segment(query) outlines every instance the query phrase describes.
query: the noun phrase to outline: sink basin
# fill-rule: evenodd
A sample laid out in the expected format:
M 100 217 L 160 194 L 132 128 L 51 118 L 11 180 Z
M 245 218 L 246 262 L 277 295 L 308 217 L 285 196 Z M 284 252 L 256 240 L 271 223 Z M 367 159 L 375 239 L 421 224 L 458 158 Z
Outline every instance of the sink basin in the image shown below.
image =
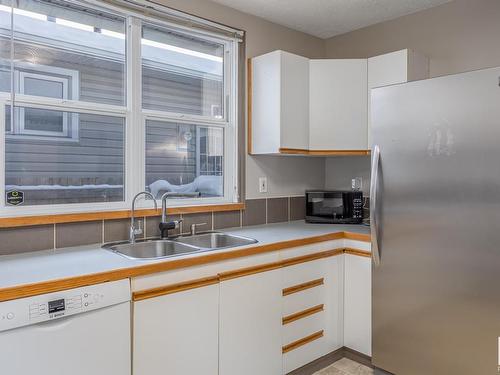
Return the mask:
M 191 245 L 204 250 L 211 249 L 220 249 L 225 248 L 242 246 L 251 244 L 259 242 L 257 240 L 245 237 L 239 236 L 218 232 L 207 232 L 191 236 L 179 237 L 174 240 L 179 243 Z
M 154 259 L 170 257 L 190 253 L 202 251 L 200 248 L 186 244 L 171 240 L 164 240 L 156 238 L 152 239 L 139 239 L 133 244 L 128 241 L 110 243 L 102 246 L 105 249 L 110 250 L 131 259 Z

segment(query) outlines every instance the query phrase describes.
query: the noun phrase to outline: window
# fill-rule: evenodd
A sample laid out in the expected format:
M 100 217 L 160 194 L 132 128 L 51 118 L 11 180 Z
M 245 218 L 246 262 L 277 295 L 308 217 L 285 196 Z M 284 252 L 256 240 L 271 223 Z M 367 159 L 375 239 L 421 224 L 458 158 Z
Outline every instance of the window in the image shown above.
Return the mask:
M 25 107 L 15 107 L 14 112 L 30 113 L 39 122 L 53 124 L 76 115 L 81 129 L 81 136 L 78 143 L 61 143 L 40 137 L 34 138 L 24 135 L 5 139 L 5 191 L 22 191 L 24 195 L 24 205 L 29 206 L 78 203 L 117 202 L 124 200 L 125 152 L 125 117 L 80 113 L 76 114 L 63 111 L 36 109 Z M 6 108 L 6 116 L 10 117 L 10 108 Z
M 78 100 L 79 96 L 79 76 L 78 71 L 60 68 L 54 68 L 38 65 L 35 71 L 38 73 L 33 73 L 33 67 L 30 69 L 16 70 L 15 74 L 17 86 L 20 94 L 49 97 L 59 99 L 69 99 Z M 17 112 L 17 126 L 11 132 L 11 134 L 21 134 L 56 137 L 64 137 L 74 139 L 78 139 L 78 115 L 47 110 L 19 108 Z
M 160 198 L 162 194 L 168 191 L 187 193 L 199 193 L 201 197 L 224 197 L 223 170 L 223 128 L 201 126 L 194 124 L 189 125 L 170 122 L 148 120 L 146 124 L 146 187 L 156 198 Z
M 4 130 L 0 136 L 0 142 L 4 144 L 4 162 L 0 167 L 0 215 L 89 211 L 128 208 L 135 193 L 145 189 L 152 192 L 158 200 L 166 192 L 193 192 L 200 197 L 180 200 L 178 204 L 199 204 L 237 202 L 237 97 L 237 38 L 183 25 L 104 4 L 93 6 L 86 2 L 58 0 L 34 0 L 12 1 L 0 0 L 0 120 Z M 23 192 L 24 201 L 12 204 L 7 198 L 12 191 Z

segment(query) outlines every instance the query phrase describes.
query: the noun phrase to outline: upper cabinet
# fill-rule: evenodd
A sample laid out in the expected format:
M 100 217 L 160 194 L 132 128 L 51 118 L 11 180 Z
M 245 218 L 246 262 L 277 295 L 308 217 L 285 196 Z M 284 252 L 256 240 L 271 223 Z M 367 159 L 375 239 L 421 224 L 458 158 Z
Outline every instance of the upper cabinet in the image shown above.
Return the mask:
M 307 150 L 309 146 L 309 132 L 308 128 L 309 116 L 309 59 L 282 51 L 275 51 L 252 59 L 249 65 L 249 108 L 249 153 L 256 154 L 275 154 L 284 149 L 300 149 Z
M 370 93 L 372 88 L 428 78 L 428 59 L 410 50 L 403 50 L 367 59 L 309 59 L 281 51 L 275 51 L 249 60 L 248 137 L 248 153 L 253 154 L 292 154 L 329 156 L 334 155 L 368 155 L 370 148 Z
M 367 113 L 367 59 L 319 59 L 310 61 L 309 70 L 310 81 L 309 90 L 309 149 L 315 151 L 340 150 L 362 151 L 367 149 L 367 133 L 366 129 Z
M 371 89 L 379 87 L 425 79 L 429 78 L 429 60 L 427 57 L 408 49 L 394 52 L 374 57 L 368 59 L 368 124 L 367 128 L 368 136 L 368 145 L 371 150 L 371 118 L 370 114 L 371 100 Z

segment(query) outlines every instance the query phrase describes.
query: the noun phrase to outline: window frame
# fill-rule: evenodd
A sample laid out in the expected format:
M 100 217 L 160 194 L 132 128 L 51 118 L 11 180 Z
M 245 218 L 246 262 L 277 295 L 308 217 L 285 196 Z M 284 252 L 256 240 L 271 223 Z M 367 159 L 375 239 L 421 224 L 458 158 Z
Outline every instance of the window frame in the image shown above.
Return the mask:
M 5 206 L 5 151 L 0 152 L 0 217 L 24 216 L 29 215 L 77 213 L 129 210 L 134 193 L 145 190 L 145 137 L 146 123 L 148 119 L 204 126 L 224 127 L 224 196 L 219 197 L 176 200 L 174 204 L 170 201 L 169 206 L 198 206 L 239 203 L 238 176 L 238 50 L 239 40 L 235 37 L 216 34 L 212 32 L 192 29 L 173 22 L 156 19 L 152 20 L 139 12 L 133 11 L 121 6 L 115 6 L 92 0 L 87 0 L 94 7 L 123 18 L 125 22 L 126 37 L 125 62 L 125 98 L 123 106 L 44 97 L 16 94 L 14 98 L 10 98 L 10 93 L 0 93 L 0 145 L 5 145 L 6 138 L 5 127 L 5 105 L 11 105 L 53 110 L 85 113 L 121 117 L 125 118 L 124 161 L 124 200 L 119 202 L 74 203 L 70 204 L 22 206 Z M 202 116 L 142 109 L 141 52 L 142 23 L 154 24 L 160 27 L 176 29 L 183 33 L 224 44 L 224 95 L 223 99 L 224 115 L 222 119 L 208 119 Z M 150 208 L 152 203 L 142 200 L 137 203 L 137 208 Z
M 15 87 L 17 87 L 20 95 L 25 95 L 25 78 L 31 78 L 55 82 L 59 82 L 63 84 L 63 95 L 61 100 L 69 100 L 71 86 L 71 96 L 72 100 L 79 101 L 79 72 L 74 70 L 51 66 L 26 64 L 27 63 L 16 63 L 14 67 L 19 68 L 14 71 L 15 81 Z M 74 113 L 70 115 L 67 113 L 63 114 L 63 132 L 40 131 L 25 129 L 25 114 L 24 107 L 18 111 L 16 120 L 17 126 L 10 130 L 12 135 L 20 134 L 47 137 L 59 137 L 63 140 L 78 140 L 78 114 Z M 28 69 L 35 72 L 28 71 Z

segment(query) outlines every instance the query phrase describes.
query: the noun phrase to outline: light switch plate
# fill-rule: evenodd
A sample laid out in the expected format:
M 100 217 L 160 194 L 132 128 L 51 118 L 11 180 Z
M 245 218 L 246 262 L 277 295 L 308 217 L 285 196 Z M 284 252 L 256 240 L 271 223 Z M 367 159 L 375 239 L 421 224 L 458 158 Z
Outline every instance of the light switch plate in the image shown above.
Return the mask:
M 262 193 L 267 193 L 268 189 L 267 181 L 267 177 L 259 177 L 259 192 Z

